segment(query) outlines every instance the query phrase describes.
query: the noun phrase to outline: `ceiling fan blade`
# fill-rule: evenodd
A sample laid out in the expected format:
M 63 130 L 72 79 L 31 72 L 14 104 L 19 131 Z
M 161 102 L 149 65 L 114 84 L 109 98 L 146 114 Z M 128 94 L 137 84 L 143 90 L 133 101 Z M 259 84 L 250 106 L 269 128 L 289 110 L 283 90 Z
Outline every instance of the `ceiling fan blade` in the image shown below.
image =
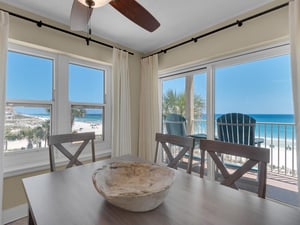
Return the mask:
M 94 8 L 90 8 L 83 5 L 76 0 L 74 0 L 73 3 L 71 11 L 70 22 L 70 24 L 71 30 L 82 31 L 87 31 L 87 26 L 91 16 L 93 9 Z
M 160 23 L 142 6 L 136 1 L 134 0 L 113 0 L 110 2 L 110 6 L 111 5 L 121 13 L 129 19 L 131 20 L 138 25 L 150 32 L 152 32 L 157 29 L 160 25 Z

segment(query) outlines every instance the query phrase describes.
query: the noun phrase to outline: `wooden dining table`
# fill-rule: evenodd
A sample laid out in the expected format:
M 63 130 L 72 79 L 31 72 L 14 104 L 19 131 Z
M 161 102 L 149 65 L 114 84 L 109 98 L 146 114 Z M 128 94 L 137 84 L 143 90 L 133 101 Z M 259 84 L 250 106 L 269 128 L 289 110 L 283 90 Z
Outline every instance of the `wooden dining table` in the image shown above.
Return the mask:
M 132 156 L 125 156 L 97 162 L 64 170 L 22 179 L 28 201 L 29 209 L 29 225 L 44 225 L 203 225 L 300 225 L 300 209 L 291 207 L 266 199 L 259 198 L 255 195 L 232 189 L 215 182 L 200 178 L 199 176 L 188 174 L 183 171 L 176 171 L 176 178 L 167 196 L 162 204 L 157 208 L 151 211 L 145 212 L 130 212 L 116 207 L 108 203 L 96 190 L 93 185 L 92 176 L 95 170 L 112 161 L 140 161 L 140 159 Z

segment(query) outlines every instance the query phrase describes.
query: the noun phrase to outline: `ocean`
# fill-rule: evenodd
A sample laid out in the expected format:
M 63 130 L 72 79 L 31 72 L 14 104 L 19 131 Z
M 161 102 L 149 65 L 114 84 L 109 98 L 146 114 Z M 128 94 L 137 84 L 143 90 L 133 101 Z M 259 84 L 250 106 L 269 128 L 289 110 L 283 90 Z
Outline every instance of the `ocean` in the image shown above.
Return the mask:
M 102 114 L 85 114 L 85 116 L 83 117 L 75 117 L 75 121 L 77 121 L 89 123 L 100 123 L 98 122 L 102 123 Z M 50 115 L 49 113 L 38 114 L 34 113 L 36 114 L 32 114 L 26 113 L 28 114 L 23 114 L 29 116 L 39 117 L 47 119 L 49 119 Z
M 102 118 L 103 118 L 102 114 L 85 114 L 85 116 L 83 117 L 75 117 L 75 121 L 90 123 L 102 123 Z
M 268 122 L 285 123 L 294 123 L 294 115 L 292 114 L 249 114 L 258 122 Z
M 257 121 L 256 128 L 256 137 L 261 136 L 259 137 L 264 137 L 268 138 L 272 137 L 277 138 L 284 138 L 291 139 L 295 137 L 294 118 L 294 114 L 248 114 L 251 116 Z M 103 114 L 98 114 L 92 113 L 94 114 L 87 114 L 83 117 L 75 117 L 75 121 L 90 123 L 103 123 Z M 206 115 L 202 115 L 201 121 L 195 122 L 195 133 L 206 133 Z M 37 116 L 45 118 L 49 118 L 49 114 L 34 114 L 31 116 Z M 222 115 L 220 114 L 216 114 L 215 119 Z
M 248 114 L 256 120 L 256 131 L 255 136 L 258 137 L 262 137 L 271 138 L 271 137 L 279 139 L 294 139 L 295 137 L 294 115 L 292 114 Z M 198 133 L 206 133 L 206 115 L 202 115 L 201 121 L 196 122 L 195 125 L 195 132 Z M 215 116 L 215 120 L 220 116 L 223 114 L 216 114 Z M 216 131 L 217 133 L 217 129 L 215 127 Z
M 271 137 L 279 139 L 295 139 L 294 114 L 248 114 L 256 120 L 256 137 L 271 138 Z M 75 120 L 76 121 L 91 123 L 102 123 L 102 114 L 87 114 L 83 117 L 76 117 Z M 200 123 L 195 122 L 195 131 L 200 130 L 200 133 L 206 133 L 206 125 L 205 121 L 207 116 L 203 115 Z M 220 114 L 216 114 L 215 119 L 222 115 Z

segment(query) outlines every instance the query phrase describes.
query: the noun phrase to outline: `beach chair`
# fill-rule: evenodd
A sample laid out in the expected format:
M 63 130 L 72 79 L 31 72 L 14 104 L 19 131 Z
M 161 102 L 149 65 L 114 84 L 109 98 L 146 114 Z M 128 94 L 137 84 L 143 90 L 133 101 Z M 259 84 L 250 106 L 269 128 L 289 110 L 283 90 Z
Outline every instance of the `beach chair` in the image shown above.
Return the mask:
M 260 148 L 260 144 L 264 141 L 262 138 L 255 139 L 255 132 L 256 120 L 252 117 L 246 114 L 238 113 L 227 113 L 217 118 L 217 124 L 218 140 L 225 142 L 252 146 L 256 145 Z M 232 162 L 232 160 L 230 160 L 225 163 L 229 167 L 234 167 L 238 165 L 238 164 Z M 233 161 L 239 161 L 243 159 L 236 157 Z M 224 157 L 222 154 L 222 160 Z M 258 170 L 260 169 L 258 165 Z
M 217 118 L 217 124 L 218 140 L 225 142 L 240 144 L 250 145 L 254 145 L 255 143 L 255 130 L 256 120 L 248 115 L 240 113 L 227 113 Z
M 195 141 L 195 148 L 199 148 L 199 140 L 201 139 L 205 139 L 207 138 L 206 134 L 187 134 L 186 125 L 186 118 L 179 114 L 167 114 L 165 118 L 165 125 L 167 133 L 167 134 L 172 135 L 174 135 L 186 137 L 192 137 Z M 192 161 L 200 161 L 199 155 L 197 158 L 193 153 Z M 185 156 L 189 158 L 189 153 L 187 152 Z
M 50 168 L 51 172 L 55 171 L 55 166 L 54 147 L 70 160 L 66 167 L 67 168 L 69 168 L 73 166 L 78 166 L 83 164 L 82 162 L 78 160 L 78 158 L 89 142 L 91 142 L 92 160 L 94 163 L 95 161 L 95 145 L 94 147 L 95 132 L 87 132 L 83 133 L 76 133 L 64 134 L 52 135 L 48 137 L 49 152 L 50 164 Z M 71 151 L 67 150 L 65 146 L 62 145 L 66 143 L 80 143 L 80 145 L 78 149 L 72 155 Z
M 182 115 L 176 114 L 167 114 L 165 118 L 165 124 L 167 132 L 167 134 L 181 136 L 187 136 L 186 125 L 186 120 Z
M 187 134 L 186 127 L 186 118 L 179 114 L 167 114 L 165 118 L 165 123 L 167 134 L 174 135 L 182 136 L 186 136 L 191 137 L 195 139 L 195 146 L 199 147 L 199 140 L 202 139 L 206 139 L 206 134 Z

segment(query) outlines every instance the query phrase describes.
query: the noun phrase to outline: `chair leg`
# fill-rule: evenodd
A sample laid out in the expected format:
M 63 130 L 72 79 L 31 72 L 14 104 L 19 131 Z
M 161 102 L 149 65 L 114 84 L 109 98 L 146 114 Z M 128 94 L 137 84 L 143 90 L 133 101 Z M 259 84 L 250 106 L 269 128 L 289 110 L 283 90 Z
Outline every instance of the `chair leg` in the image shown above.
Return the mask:
M 204 173 L 205 161 L 205 157 L 204 159 L 205 155 L 205 151 L 204 150 L 200 150 L 201 154 L 200 163 L 200 177 L 203 178 L 204 177 Z
M 50 171 L 53 172 L 55 171 L 55 167 L 54 154 L 52 146 L 49 147 L 49 152 L 50 166 Z
M 156 147 L 154 159 L 154 163 L 157 163 L 158 151 L 159 144 L 157 141 L 156 146 Z
M 187 173 L 191 174 L 193 161 L 193 156 L 194 148 L 191 148 L 190 151 L 188 162 Z

